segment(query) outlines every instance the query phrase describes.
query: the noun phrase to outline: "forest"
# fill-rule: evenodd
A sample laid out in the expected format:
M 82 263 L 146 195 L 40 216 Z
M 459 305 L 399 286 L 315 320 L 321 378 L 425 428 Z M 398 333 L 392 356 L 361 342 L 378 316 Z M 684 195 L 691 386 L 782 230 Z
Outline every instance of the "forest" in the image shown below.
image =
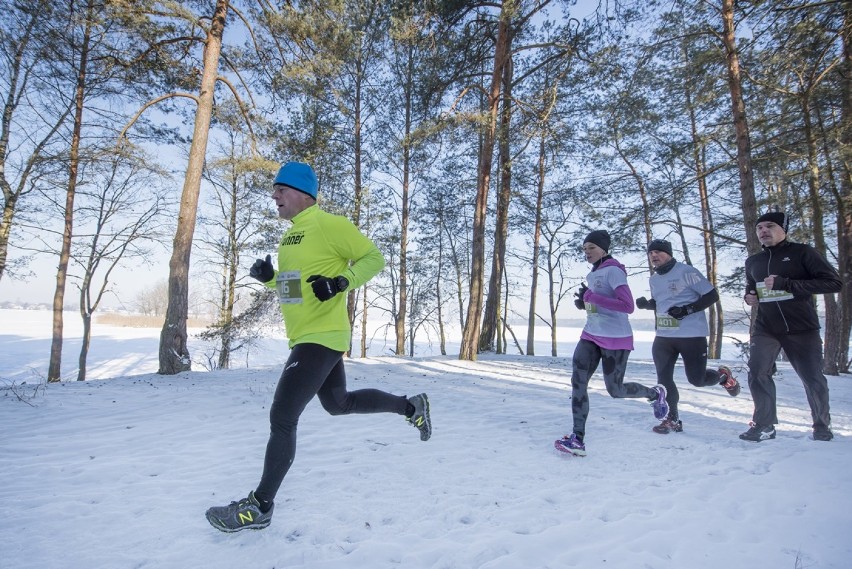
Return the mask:
M 352 357 L 366 355 L 367 320 L 387 322 L 398 356 L 411 355 L 417 338 L 429 333 L 445 351 L 447 327 L 461 328 L 460 359 L 473 360 L 482 352 L 535 354 L 534 336 L 549 336 L 556 356 L 556 328 L 587 270 L 577 263 L 582 237 L 592 229 L 608 228 L 616 251 L 641 257 L 649 240 L 670 239 L 679 260 L 696 266 L 720 291 L 742 296 L 745 256 L 761 250 L 754 229 L 759 214 L 781 210 L 791 217 L 790 240 L 812 244 L 850 283 L 852 247 L 852 0 L 292 0 L 3 0 L 0 12 L 0 178 L 3 212 L 0 222 L 0 279 L 34 279 L 28 263 L 46 255 L 56 260 L 55 287 L 48 382 L 61 380 L 64 306 L 78 305 L 85 332 L 77 379 L 84 379 L 93 318 L 120 269 L 145 270 L 158 247 L 169 254 L 165 318 L 159 346 L 160 374 L 175 374 L 190 368 L 186 326 L 192 288 L 203 290 L 217 317 L 204 334 L 219 343 L 217 367 L 229 368 L 231 354 L 277 311 L 275 299 L 247 276 L 255 257 L 273 251 L 283 229 L 270 206 L 271 181 L 282 161 L 305 161 L 318 172 L 320 207 L 346 216 L 378 245 L 388 261 L 384 273 L 349 295 L 349 314 L 360 345 L 351 346 Z M 815 298 L 824 317 L 825 373 L 849 372 L 852 286 L 839 293 Z M 710 308 L 710 357 L 718 357 L 725 328 L 743 316 L 725 314 L 721 302 Z M 520 321 L 526 344 L 514 338 Z M 630 270 L 651 274 L 647 262 Z

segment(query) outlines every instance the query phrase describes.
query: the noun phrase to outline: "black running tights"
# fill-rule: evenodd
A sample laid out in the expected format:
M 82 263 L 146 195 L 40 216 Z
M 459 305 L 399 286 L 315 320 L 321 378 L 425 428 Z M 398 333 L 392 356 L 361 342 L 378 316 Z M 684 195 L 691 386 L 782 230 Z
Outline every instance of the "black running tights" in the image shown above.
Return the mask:
M 656 370 L 658 383 L 664 386 L 667 391 L 667 402 L 669 406 L 668 417 L 673 418 L 678 418 L 679 391 L 674 380 L 674 371 L 678 357 L 682 358 L 685 374 L 689 383 L 697 387 L 702 387 L 719 385 L 721 378 L 718 369 L 707 369 L 708 351 L 707 337 L 697 337 L 681 338 L 656 336 L 652 346 L 652 355 Z
M 295 457 L 297 428 L 299 418 L 309 401 L 316 395 L 324 409 L 331 415 L 379 413 L 386 412 L 404 415 L 408 401 L 405 396 L 397 396 L 375 389 L 367 389 L 347 392 L 342 353 L 317 344 L 299 344 L 293 347 L 277 386 L 270 412 L 271 433 L 267 446 L 262 477 L 255 493 L 258 499 L 265 502 L 272 502 Z

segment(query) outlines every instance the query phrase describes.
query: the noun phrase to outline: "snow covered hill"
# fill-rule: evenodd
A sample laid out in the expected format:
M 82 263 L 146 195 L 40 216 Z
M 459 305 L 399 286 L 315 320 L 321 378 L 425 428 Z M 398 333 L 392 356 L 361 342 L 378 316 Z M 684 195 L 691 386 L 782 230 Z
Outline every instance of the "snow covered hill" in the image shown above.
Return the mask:
M 425 444 L 405 421 L 394 415 L 327 416 L 315 400 L 302 416 L 296 460 L 278 496 L 273 524 L 263 531 L 222 534 L 204 520 L 205 509 L 244 497 L 258 482 L 268 430 L 268 411 L 287 345 L 245 369 L 164 376 L 129 371 L 150 362 L 144 339 L 116 341 L 98 356 L 98 366 L 124 370 L 108 380 L 41 385 L 23 379 L 35 361 L 20 357 L 34 344 L 47 345 L 50 336 L 4 320 L 0 340 L 0 458 L 0 568 L 345 568 L 466 569 L 479 568 L 844 569 L 852 563 L 852 547 L 847 537 L 852 501 L 848 486 L 852 462 L 852 382 L 849 377 L 830 378 L 835 441 L 824 443 L 810 439 L 810 420 L 801 383 L 787 364 L 780 364 L 778 439 L 757 444 L 740 441 L 753 408 L 747 386 L 738 398 L 730 398 L 722 388 L 692 388 L 678 371 L 684 433 L 658 436 L 649 429 L 656 423 L 647 402 L 609 399 L 599 376 L 592 381 L 586 458 L 572 458 L 553 451 L 553 440 L 570 431 L 570 351 L 563 357 L 485 356 L 477 362 L 461 362 L 452 357 L 375 357 L 346 361 L 350 388 L 375 387 L 401 394 L 428 393 L 432 402 L 433 438 Z M 638 348 L 627 371 L 630 380 L 654 384 L 654 371 L 648 355 Z M 733 358 L 728 362 L 745 381 L 742 363 Z M 147 350 L 156 358 L 156 337 Z

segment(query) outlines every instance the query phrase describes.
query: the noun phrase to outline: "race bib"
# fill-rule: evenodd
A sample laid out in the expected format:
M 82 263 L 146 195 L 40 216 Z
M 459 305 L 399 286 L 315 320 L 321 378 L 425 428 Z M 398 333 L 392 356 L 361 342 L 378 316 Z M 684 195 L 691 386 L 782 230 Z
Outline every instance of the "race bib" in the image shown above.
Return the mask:
M 667 314 L 656 315 L 656 325 L 657 329 L 675 329 L 679 328 L 680 321 L 671 316 Z
M 587 313 L 588 316 L 597 316 L 598 314 L 598 309 L 597 305 L 587 302 L 585 304 L 585 309 Z
M 302 303 L 301 280 L 301 275 L 300 271 L 287 271 L 278 273 L 276 281 L 276 288 L 279 304 L 298 304 Z
M 771 290 L 767 289 L 764 283 L 762 282 L 756 283 L 757 295 L 760 303 L 769 302 L 775 302 L 793 299 L 794 297 L 792 293 L 782 290 Z

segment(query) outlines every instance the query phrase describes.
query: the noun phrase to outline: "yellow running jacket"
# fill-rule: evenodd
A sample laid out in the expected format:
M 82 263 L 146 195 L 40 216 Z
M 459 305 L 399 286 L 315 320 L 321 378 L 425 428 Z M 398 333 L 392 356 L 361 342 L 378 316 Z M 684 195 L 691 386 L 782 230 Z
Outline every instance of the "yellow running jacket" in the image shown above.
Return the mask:
M 303 343 L 316 343 L 341 352 L 350 348 L 351 330 L 347 312 L 347 294 L 341 292 L 326 302 L 319 302 L 306 280 L 314 274 L 333 278 L 342 274 L 349 282 L 349 289 L 359 288 L 381 271 L 385 265 L 385 259 L 373 242 L 359 231 L 346 217 L 327 213 L 314 204 L 292 218 L 292 225 L 281 238 L 278 253 L 278 268 L 273 279 L 266 284 L 277 292 L 290 347 Z

